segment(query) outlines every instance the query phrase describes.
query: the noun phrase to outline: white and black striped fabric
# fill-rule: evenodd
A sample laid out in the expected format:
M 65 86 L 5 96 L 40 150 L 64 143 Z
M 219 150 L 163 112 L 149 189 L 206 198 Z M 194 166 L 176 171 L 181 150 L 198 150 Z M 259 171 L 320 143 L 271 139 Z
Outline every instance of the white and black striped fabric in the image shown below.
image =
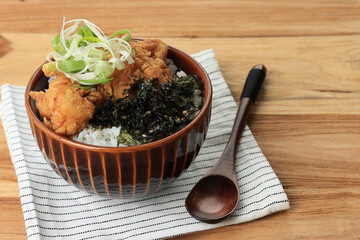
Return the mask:
M 196 220 L 187 213 L 184 204 L 185 199 L 189 191 L 199 179 L 214 163 L 219 157 L 228 139 L 237 109 L 235 102 L 226 83 L 221 74 L 214 52 L 210 50 L 206 50 L 192 56 L 204 66 L 212 81 L 214 91 L 212 109 L 212 117 L 206 140 L 198 156 L 187 171 L 179 179 L 162 191 L 149 197 L 130 200 L 115 200 L 89 195 L 69 185 L 53 171 L 42 156 L 31 133 L 24 104 L 24 95 L 25 87 L 19 87 L 6 84 L 1 87 L 2 100 L 0 106 L 0 112 L 12 160 L 18 180 L 22 207 L 28 239 L 148 239 L 160 239 L 250 221 L 278 211 L 289 209 L 289 201 L 279 180 L 262 152 L 248 127 L 244 131 L 238 151 L 237 164 L 237 175 L 240 191 L 240 200 L 237 208 L 231 216 L 219 224 L 207 224 Z

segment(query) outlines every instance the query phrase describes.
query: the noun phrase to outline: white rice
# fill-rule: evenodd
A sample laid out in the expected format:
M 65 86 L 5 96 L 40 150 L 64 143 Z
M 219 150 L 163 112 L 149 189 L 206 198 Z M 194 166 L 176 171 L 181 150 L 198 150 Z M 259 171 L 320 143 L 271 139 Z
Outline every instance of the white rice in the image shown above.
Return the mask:
M 74 137 L 73 140 L 93 145 L 102 146 L 112 147 L 116 147 L 118 146 L 117 137 L 120 133 L 120 127 L 104 128 L 100 130 L 95 128 L 90 125 L 88 125 L 85 129 L 80 132 L 77 137 Z
M 184 71 L 180 71 L 176 73 L 178 77 L 184 77 L 188 75 L 184 72 Z
M 118 144 L 117 137 L 120 133 L 120 127 L 116 127 L 99 129 L 95 128 L 90 125 L 88 125 L 85 129 L 80 132 L 77 137 L 74 137 L 73 140 L 89 144 L 98 146 L 117 147 L 123 147 L 127 145 L 122 144 Z M 171 59 L 166 59 L 166 63 L 168 67 L 171 71 L 174 78 L 175 74 L 179 77 L 184 77 L 188 75 L 183 71 L 178 71 L 178 69 L 174 63 Z M 201 90 L 195 90 L 194 95 L 194 104 L 198 109 L 202 103 Z M 199 111 L 194 113 L 193 118 L 197 115 Z
M 171 71 L 171 75 L 174 76 L 177 70 L 177 67 L 174 63 L 172 59 L 166 59 L 166 60 L 165 62 L 168 67 Z
M 195 108 L 199 108 L 202 104 L 202 101 L 201 90 L 198 89 L 194 91 L 194 105 L 197 107 Z

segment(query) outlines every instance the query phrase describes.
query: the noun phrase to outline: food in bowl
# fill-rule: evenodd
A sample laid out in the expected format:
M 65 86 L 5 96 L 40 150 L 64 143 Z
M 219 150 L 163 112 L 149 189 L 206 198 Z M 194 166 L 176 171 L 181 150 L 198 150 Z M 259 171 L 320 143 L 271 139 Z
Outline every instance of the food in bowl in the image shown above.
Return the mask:
M 201 86 L 201 108 L 192 121 L 176 132 L 168 136 L 155 141 L 139 145 L 120 147 L 98 146 L 82 143 L 74 140 L 71 136 L 58 133 L 45 124 L 44 120 L 37 109 L 37 102 L 30 96 L 30 92 L 42 92 L 47 93 L 50 89 L 49 84 L 55 79 L 45 76 L 42 65 L 37 69 L 28 82 L 25 93 L 25 104 L 32 132 L 42 154 L 53 170 L 67 182 L 75 187 L 88 193 L 113 198 L 123 198 L 142 197 L 159 191 L 177 179 L 190 165 L 196 157 L 205 139 L 210 120 L 211 110 L 212 88 L 209 77 L 203 67 L 195 60 L 187 54 L 169 45 L 166 59 L 172 59 L 175 65 L 189 76 L 195 75 L 199 86 Z M 120 130 L 114 127 L 106 130 L 116 136 Z M 65 106 L 74 107 L 65 102 Z M 180 76 L 185 74 L 179 72 Z
M 131 40 L 131 34 L 129 30 L 118 30 L 108 38 L 99 28 L 92 23 L 84 19 L 64 22 L 60 35 L 53 37 L 52 44 L 55 51 L 47 56 L 48 63 L 44 64 L 42 68 L 45 75 L 50 78 L 49 88 L 44 91 L 31 91 L 30 95 L 36 102 L 36 107 L 45 125 L 57 133 L 69 137 L 74 140 L 90 144 L 113 147 L 138 145 L 155 141 L 166 137 L 178 131 L 192 121 L 199 111 L 202 105 L 202 99 L 201 95 L 202 85 L 195 75 L 188 75 L 167 58 L 168 48 L 167 44 L 157 39 L 149 39 L 141 41 Z

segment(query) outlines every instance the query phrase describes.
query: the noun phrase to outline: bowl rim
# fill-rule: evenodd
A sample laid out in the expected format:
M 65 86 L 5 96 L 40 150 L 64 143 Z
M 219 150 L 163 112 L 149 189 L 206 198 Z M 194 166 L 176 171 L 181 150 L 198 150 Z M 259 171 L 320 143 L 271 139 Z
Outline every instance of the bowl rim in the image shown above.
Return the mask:
M 134 146 L 120 147 L 116 147 L 98 146 L 80 142 L 75 141 L 70 138 L 56 133 L 45 125 L 35 113 L 31 106 L 31 98 L 29 93 L 34 86 L 37 81 L 43 74 L 42 67 L 46 62 L 43 63 L 34 73 L 31 77 L 26 87 L 25 94 L 25 105 L 29 118 L 32 118 L 32 122 L 53 138 L 61 142 L 80 148 L 87 150 L 97 151 L 116 152 L 136 152 L 142 150 L 159 147 L 166 145 L 166 143 L 171 142 L 186 135 L 204 116 L 208 110 L 211 106 L 212 94 L 212 86 L 211 81 L 207 73 L 201 64 L 192 57 L 186 53 L 172 46 L 168 46 L 170 50 L 178 54 L 183 55 L 195 65 L 198 66 L 205 77 L 203 80 L 204 91 L 206 89 L 208 90 L 204 92 L 204 97 L 203 104 L 199 112 L 191 122 L 181 129 L 173 134 L 164 138 L 148 143 Z

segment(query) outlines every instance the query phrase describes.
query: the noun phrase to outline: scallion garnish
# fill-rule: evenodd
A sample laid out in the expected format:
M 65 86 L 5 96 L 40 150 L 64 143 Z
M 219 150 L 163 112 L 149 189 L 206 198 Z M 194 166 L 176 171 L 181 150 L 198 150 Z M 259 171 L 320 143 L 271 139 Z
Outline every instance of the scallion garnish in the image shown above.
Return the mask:
M 85 62 L 82 60 L 68 60 L 64 61 L 58 61 L 58 67 L 61 71 L 69 73 L 76 73 L 84 69 L 85 65 Z
M 124 62 L 126 61 L 130 64 L 134 62 L 132 57 L 133 53 L 130 44 L 128 43 L 131 39 L 131 32 L 126 29 L 117 31 L 108 38 L 105 35 L 97 26 L 85 19 L 81 19 L 66 21 L 64 19 L 62 28 L 60 34 L 56 36 L 52 40 L 52 46 L 56 52 L 52 53 L 47 56 L 47 60 L 52 63 L 51 70 L 55 69 L 63 73 L 68 77 L 79 83 L 89 89 L 93 85 L 101 83 L 105 84 L 111 80 L 110 77 L 116 69 L 121 70 L 125 67 Z M 125 35 L 122 37 L 115 37 L 119 35 Z M 71 24 L 68 28 L 64 27 Z
M 123 30 L 119 30 L 112 34 L 109 38 L 109 39 L 114 38 L 114 37 L 119 35 L 126 34 L 126 37 L 123 39 L 128 42 L 129 41 L 131 40 L 131 34 L 130 30 L 126 29 L 121 29 Z
M 95 37 L 97 36 L 93 34 L 93 33 L 88 26 L 84 25 L 83 25 L 79 27 L 78 34 L 79 34 L 83 37 L 85 38 L 86 37 Z

